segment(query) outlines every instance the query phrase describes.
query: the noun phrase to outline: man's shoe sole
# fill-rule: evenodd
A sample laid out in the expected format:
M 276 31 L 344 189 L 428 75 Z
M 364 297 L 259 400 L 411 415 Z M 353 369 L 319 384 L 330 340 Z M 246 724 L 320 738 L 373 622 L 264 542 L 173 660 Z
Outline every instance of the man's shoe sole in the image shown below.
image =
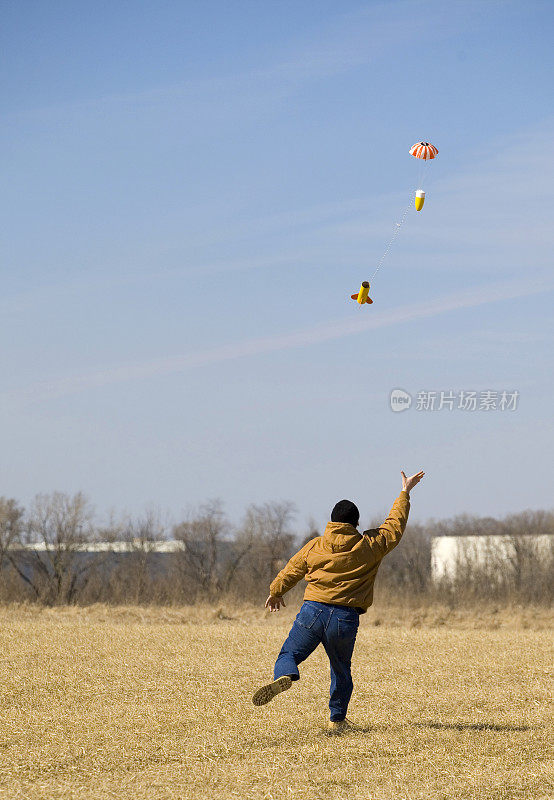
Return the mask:
M 273 682 L 258 689 L 253 696 L 252 701 L 254 705 L 259 706 L 266 704 L 272 700 L 275 696 L 284 691 L 289 689 L 292 685 L 292 679 L 288 676 L 282 676 Z

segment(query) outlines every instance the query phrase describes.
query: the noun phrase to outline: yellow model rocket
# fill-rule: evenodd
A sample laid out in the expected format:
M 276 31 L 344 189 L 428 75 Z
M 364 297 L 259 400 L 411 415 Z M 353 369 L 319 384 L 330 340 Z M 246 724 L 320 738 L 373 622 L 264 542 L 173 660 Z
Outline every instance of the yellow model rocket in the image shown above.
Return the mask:
M 416 192 L 415 199 L 415 205 L 416 211 L 420 211 L 423 207 L 425 199 L 425 191 L 421 190 L 417 190 Z
M 355 294 L 351 295 L 351 299 L 355 300 L 361 305 L 366 303 L 372 305 L 373 301 L 368 295 L 370 284 L 368 281 L 363 281 L 360 288 L 359 292 Z

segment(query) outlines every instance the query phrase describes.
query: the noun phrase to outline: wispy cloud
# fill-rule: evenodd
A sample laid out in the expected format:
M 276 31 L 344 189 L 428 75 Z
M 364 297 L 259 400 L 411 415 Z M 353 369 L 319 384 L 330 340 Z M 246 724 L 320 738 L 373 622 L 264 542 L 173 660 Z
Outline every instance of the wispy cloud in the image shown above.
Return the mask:
M 297 43 L 293 39 L 270 62 L 261 49 L 259 62 L 248 69 L 229 74 L 186 77 L 177 83 L 143 88 L 136 91 L 116 92 L 73 102 L 56 103 L 41 107 L 1 114 L 4 121 L 18 120 L 23 117 L 95 112 L 100 109 L 123 113 L 167 105 L 173 108 L 185 103 L 190 120 L 199 114 L 219 116 L 227 107 L 235 112 L 243 97 L 248 106 L 260 110 L 282 100 L 297 88 L 312 81 L 331 77 L 373 62 L 384 54 L 390 55 L 391 48 L 404 47 L 411 42 L 443 39 L 469 25 L 467 14 L 456 15 L 452 8 L 445 9 L 438 0 L 399 0 L 393 4 L 382 2 L 333 17 L 332 24 L 316 26 Z M 190 115 L 192 102 L 195 112 Z
M 423 303 L 399 307 L 386 312 L 380 312 L 367 308 L 351 310 L 364 315 L 356 319 L 333 321 L 306 329 L 269 337 L 261 337 L 181 355 L 116 366 L 105 370 L 90 371 L 79 375 L 73 375 L 35 384 L 25 391 L 4 395 L 4 400 L 16 399 L 37 402 L 58 398 L 95 388 L 178 373 L 201 366 L 225 362 L 275 352 L 311 346 L 381 328 L 407 324 L 421 319 L 430 318 L 449 312 L 524 297 L 554 290 L 554 282 L 524 282 L 496 283 L 433 299 Z

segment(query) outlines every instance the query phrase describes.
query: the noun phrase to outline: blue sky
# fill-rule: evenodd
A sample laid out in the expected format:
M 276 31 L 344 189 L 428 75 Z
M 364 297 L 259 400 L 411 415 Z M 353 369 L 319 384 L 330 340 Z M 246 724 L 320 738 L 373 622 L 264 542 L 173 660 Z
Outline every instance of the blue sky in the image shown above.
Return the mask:
M 155 505 L 176 518 L 186 508 L 219 496 L 236 522 L 248 503 L 287 499 L 296 503 L 300 530 L 310 515 L 323 524 L 334 501 L 346 496 L 359 503 L 364 521 L 387 510 L 399 487 L 399 469 L 428 473 L 412 499 L 414 519 L 465 513 L 499 515 L 528 508 L 551 507 L 553 289 L 554 111 L 552 106 L 554 9 L 550 2 L 112 2 L 22 2 L 1 4 L 3 194 L 1 333 L 1 493 L 28 503 L 37 492 L 84 490 L 102 515 L 112 508 L 134 514 Z M 516 412 L 390 411 L 389 392 L 398 386 L 408 391 L 520 391 Z M 428 167 L 426 205 L 419 215 L 412 207 L 418 165 L 407 151 L 420 138 L 437 144 L 440 156 Z M 406 207 L 406 222 L 371 287 L 375 305 L 360 308 L 348 298 L 373 273 Z

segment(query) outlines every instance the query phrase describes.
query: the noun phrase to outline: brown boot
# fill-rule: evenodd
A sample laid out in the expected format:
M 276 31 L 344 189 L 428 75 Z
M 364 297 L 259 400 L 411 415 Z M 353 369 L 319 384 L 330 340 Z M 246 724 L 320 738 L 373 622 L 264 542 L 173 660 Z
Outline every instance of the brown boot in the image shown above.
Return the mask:
M 271 683 L 264 686 L 257 690 L 253 696 L 252 701 L 254 705 L 259 706 L 263 705 L 272 700 L 275 696 L 291 687 L 292 681 L 289 676 L 282 676 Z
M 329 721 L 327 725 L 327 732 L 334 735 L 339 735 L 344 733 L 357 731 L 361 730 L 360 727 L 351 722 L 347 717 L 343 720 L 337 721 Z

